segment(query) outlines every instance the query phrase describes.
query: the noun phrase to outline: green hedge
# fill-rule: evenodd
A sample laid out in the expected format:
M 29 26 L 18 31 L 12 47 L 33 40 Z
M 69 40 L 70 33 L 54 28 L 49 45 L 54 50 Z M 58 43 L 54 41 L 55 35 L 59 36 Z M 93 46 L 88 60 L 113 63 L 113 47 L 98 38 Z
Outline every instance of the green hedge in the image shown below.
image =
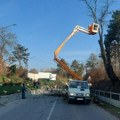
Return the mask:
M 7 95 L 15 93 L 17 93 L 21 92 L 21 85 L 14 84 L 10 84 L 4 85 L 5 84 L 2 85 L 1 83 L 0 90 L 0 95 Z
M 22 83 L 23 81 L 24 80 L 17 76 L 12 76 L 8 78 L 9 77 L 4 76 L 0 76 L 0 84 L 2 84 L 7 83 L 5 84 L 9 83 L 7 84 L 12 83 Z

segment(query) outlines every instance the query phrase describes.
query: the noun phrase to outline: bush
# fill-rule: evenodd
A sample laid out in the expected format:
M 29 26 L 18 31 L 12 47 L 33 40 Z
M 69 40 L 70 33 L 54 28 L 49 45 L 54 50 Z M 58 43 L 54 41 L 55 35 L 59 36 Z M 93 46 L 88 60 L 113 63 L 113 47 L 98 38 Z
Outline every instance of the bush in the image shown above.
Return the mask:
M 19 85 L 13 84 L 15 85 L 7 84 L 9 85 L 5 84 L 7 85 L 0 86 L 0 95 L 7 95 L 15 93 L 21 92 L 21 85 Z
M 120 93 L 120 84 L 115 84 L 117 85 L 113 86 L 110 80 L 99 80 L 101 81 L 97 81 L 93 84 L 93 88 L 96 89 L 110 92 Z
M 0 83 L 6 83 L 11 82 L 11 80 L 5 76 L 0 76 Z
M 21 77 L 15 76 L 11 76 L 10 78 L 12 83 L 16 83 L 19 84 L 23 83 L 23 79 L 19 78 Z

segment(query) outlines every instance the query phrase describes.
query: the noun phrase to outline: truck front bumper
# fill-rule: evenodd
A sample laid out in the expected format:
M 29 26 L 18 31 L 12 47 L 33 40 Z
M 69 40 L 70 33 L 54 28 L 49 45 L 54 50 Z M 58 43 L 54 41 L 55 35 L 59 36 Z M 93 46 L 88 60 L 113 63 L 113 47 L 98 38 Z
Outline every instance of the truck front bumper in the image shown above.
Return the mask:
M 73 96 L 69 96 L 68 99 L 74 101 L 81 101 L 90 102 L 91 100 L 91 98 L 89 97 L 83 97 Z

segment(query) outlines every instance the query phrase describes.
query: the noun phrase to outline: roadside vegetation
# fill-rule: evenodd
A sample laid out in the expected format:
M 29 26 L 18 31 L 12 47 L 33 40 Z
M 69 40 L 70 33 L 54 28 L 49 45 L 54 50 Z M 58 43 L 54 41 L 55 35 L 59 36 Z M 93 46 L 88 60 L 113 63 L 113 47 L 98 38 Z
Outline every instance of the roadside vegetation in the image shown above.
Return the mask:
M 18 92 L 22 91 L 21 90 L 21 84 L 25 82 L 27 78 L 27 74 L 28 58 L 29 56 L 28 49 L 18 43 L 17 44 L 16 36 L 15 34 L 9 31 L 10 30 L 6 28 L 8 27 L 0 27 L 0 95 L 6 94 L 10 94 Z
M 120 108 L 114 106 L 108 103 L 102 101 L 99 105 L 98 103 L 99 106 L 107 111 L 113 115 L 119 118 L 120 120 Z
M 15 84 L 10 84 L 6 85 L 1 85 L 0 88 L 0 95 L 7 95 L 21 92 L 21 85 Z

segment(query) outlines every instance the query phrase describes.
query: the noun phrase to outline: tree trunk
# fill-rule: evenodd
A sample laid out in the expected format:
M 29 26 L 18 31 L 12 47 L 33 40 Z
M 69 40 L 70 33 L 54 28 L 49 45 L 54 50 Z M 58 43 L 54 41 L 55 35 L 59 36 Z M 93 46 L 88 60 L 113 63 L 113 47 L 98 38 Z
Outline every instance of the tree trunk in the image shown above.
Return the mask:
M 120 81 L 119 80 L 119 79 L 116 75 L 111 64 L 110 50 L 110 46 L 108 42 L 107 45 L 105 42 L 106 54 L 106 58 L 107 62 L 105 66 L 106 71 L 108 75 L 108 76 L 110 79 L 113 85 L 113 86 Z
M 113 70 L 113 68 L 111 64 L 110 53 L 110 47 L 109 49 L 106 45 L 106 52 L 104 47 L 103 44 L 104 46 L 102 38 L 97 42 L 99 42 L 101 53 L 101 54 L 103 61 L 106 72 L 111 81 L 113 86 L 117 83 L 119 82 L 119 78 L 116 76 Z
M 108 63 L 108 64 L 105 65 L 105 67 L 107 74 L 111 81 L 113 85 L 113 86 L 117 83 L 119 83 L 119 79 L 114 72 L 113 69 L 112 65 Z

